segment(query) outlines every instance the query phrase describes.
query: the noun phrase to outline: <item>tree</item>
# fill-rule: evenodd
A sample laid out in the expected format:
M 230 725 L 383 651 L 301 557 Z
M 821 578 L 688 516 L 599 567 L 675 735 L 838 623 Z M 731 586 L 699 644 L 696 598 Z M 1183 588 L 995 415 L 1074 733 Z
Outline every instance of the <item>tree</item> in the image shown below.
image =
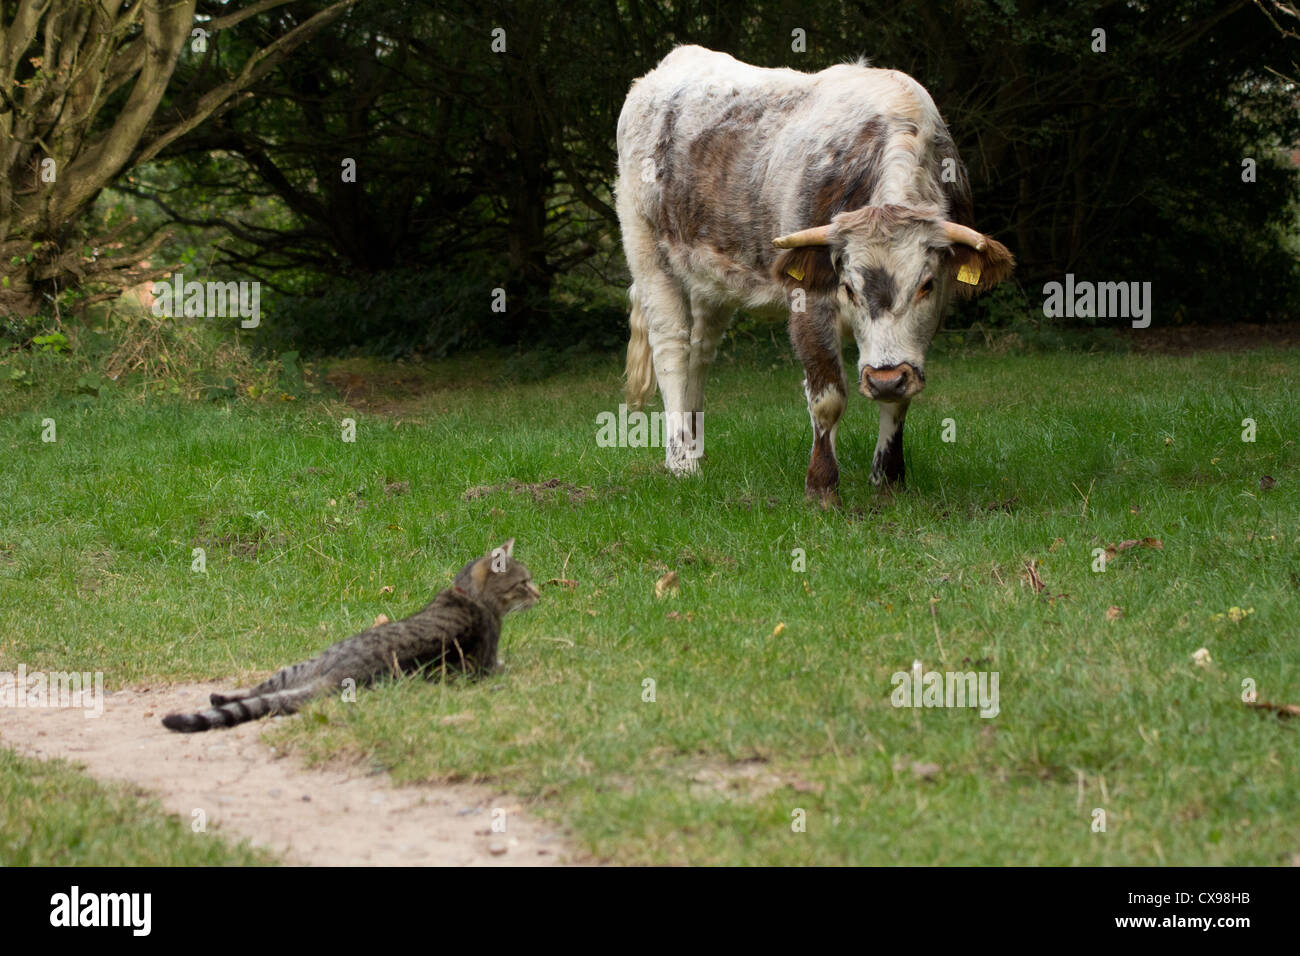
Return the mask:
M 256 94 L 162 155 L 181 162 L 187 182 L 175 184 L 164 174 L 149 175 L 128 190 L 158 203 L 175 223 L 224 229 L 236 239 L 216 260 L 277 287 L 303 272 L 367 281 L 381 273 L 445 264 L 457 270 L 473 259 L 495 260 L 516 322 L 527 322 L 531 303 L 545 302 L 555 276 L 594 254 L 589 232 L 594 212 L 605 232 L 618 224 L 608 200 L 608 168 L 613 164 L 612 129 L 623 91 L 603 98 L 597 121 L 575 129 L 568 108 L 593 91 L 590 75 L 575 70 L 571 52 L 552 39 L 561 21 L 587 23 L 596 4 L 563 7 L 533 1 L 377 0 L 367 5 L 365 23 L 339 24 L 314 41 L 314 56 L 291 60 L 254 86 Z M 226 209 L 198 215 L 192 208 L 196 190 L 231 197 L 276 196 L 293 219 L 288 223 L 231 216 Z M 340 166 L 347 159 L 355 164 L 356 180 L 341 181 Z M 610 85 L 618 86 L 623 65 L 610 61 Z M 492 31 L 504 30 L 496 50 Z M 250 24 L 238 30 L 251 41 Z
M 300 23 L 288 11 L 278 12 L 279 34 L 272 42 L 249 53 L 237 71 L 228 67 L 203 69 L 203 81 L 166 97 L 177 63 L 185 50 L 213 68 L 209 38 L 247 19 L 283 6 L 289 0 L 259 0 L 236 10 L 230 2 L 187 0 L 3 0 L 0 4 L 0 312 L 31 316 L 45 300 L 68 288 L 94 282 L 121 287 L 161 273 L 136 266 L 163 240 L 159 233 L 134 248 L 114 252 L 123 229 L 101 236 L 85 236 L 81 219 L 100 192 L 125 170 L 147 161 L 210 118 L 233 105 L 246 90 L 327 25 L 338 19 L 357 0 L 339 0 Z
M 572 341 L 575 316 L 556 303 L 573 274 L 618 284 L 618 224 L 612 208 L 616 123 L 629 85 L 679 43 L 700 43 L 758 65 L 813 71 L 859 57 L 912 74 L 931 92 L 970 171 L 979 228 L 1005 239 L 1018 256 L 1017 280 L 1034 300 L 1043 283 L 1071 272 L 1097 281 L 1152 281 L 1161 321 L 1262 317 L 1300 307 L 1300 272 L 1282 234 L 1293 224 L 1300 179 L 1285 157 L 1300 141 L 1300 113 L 1283 74 L 1295 72 L 1293 39 L 1271 29 L 1261 11 L 1294 33 L 1293 0 L 1204 0 L 951 3 L 946 0 L 753 0 L 743 5 L 704 0 L 369 0 L 365 22 L 338 21 L 313 41 L 317 56 L 288 59 L 249 89 L 256 92 L 159 156 L 181 160 L 183 187 L 172 191 L 174 169 L 139 186 L 181 223 L 223 228 L 236 240 L 223 248 L 224 262 L 271 284 L 305 288 L 352 284 L 364 298 L 341 297 L 332 325 L 347 334 L 323 345 L 374 344 L 397 310 L 369 309 L 365 297 L 399 299 L 413 274 L 405 323 L 382 347 L 444 337 L 428 316 L 486 309 L 487 296 L 469 280 L 507 288 L 508 322 L 488 315 L 492 328 L 523 341 L 554 329 L 556 339 Z M 241 200 L 276 197 L 283 214 L 255 221 L 233 214 Z M 991 297 L 965 305 L 964 320 L 1026 314 Z M 228 33 L 240 49 L 256 47 L 264 24 L 248 20 Z M 340 184 L 340 159 L 357 160 L 357 183 Z M 317 327 L 313 299 L 300 310 Z M 1244 158 L 1259 176 L 1243 178 Z

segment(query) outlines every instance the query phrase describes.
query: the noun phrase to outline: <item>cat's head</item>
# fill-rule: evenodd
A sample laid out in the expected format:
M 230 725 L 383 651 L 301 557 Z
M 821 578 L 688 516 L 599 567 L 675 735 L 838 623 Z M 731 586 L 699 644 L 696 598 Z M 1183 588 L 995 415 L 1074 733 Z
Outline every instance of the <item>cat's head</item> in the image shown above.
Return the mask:
M 513 537 L 484 556 L 466 565 L 457 575 L 454 584 L 472 597 L 494 608 L 502 615 L 534 606 L 540 597 L 540 592 L 532 582 L 528 569 L 512 557 L 514 542 Z

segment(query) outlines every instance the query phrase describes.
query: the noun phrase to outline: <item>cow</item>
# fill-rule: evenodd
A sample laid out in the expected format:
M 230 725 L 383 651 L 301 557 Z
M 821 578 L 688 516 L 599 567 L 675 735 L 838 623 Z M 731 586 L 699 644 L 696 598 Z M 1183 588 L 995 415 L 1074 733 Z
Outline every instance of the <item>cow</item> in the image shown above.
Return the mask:
M 1003 244 L 975 230 L 968 177 L 943 120 L 926 89 L 903 72 L 845 63 L 814 73 L 756 67 L 699 46 L 681 46 L 632 85 L 617 123 L 617 208 L 632 285 L 626 372 L 628 406 L 639 408 L 652 396 L 657 380 L 669 426 L 664 444 L 667 468 L 679 476 L 699 470 L 704 379 L 736 308 L 789 311 L 789 337 L 805 372 L 803 386 L 814 433 L 805 493 L 826 505 L 839 504 L 836 430 L 849 394 L 841 359 L 841 336 L 846 328 L 858 343 L 857 388 L 878 404 L 880 426 L 870 474 L 873 484 L 902 483 L 905 475 L 902 435 L 908 405 L 925 386 L 925 355 L 952 295 L 986 290 L 1011 275 L 1015 258 Z

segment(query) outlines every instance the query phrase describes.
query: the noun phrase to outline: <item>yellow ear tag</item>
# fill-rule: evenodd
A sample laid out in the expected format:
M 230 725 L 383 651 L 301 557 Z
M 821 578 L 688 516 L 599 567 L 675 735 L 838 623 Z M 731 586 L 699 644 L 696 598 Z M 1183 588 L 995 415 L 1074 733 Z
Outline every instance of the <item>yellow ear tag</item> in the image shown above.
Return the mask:
M 804 270 L 794 266 L 792 266 L 786 270 L 788 275 L 792 277 L 797 281 L 803 281 L 805 273 Z
M 963 265 L 959 267 L 957 275 L 958 281 L 966 284 L 977 285 L 980 279 L 981 271 L 978 267 L 973 267 L 969 265 Z

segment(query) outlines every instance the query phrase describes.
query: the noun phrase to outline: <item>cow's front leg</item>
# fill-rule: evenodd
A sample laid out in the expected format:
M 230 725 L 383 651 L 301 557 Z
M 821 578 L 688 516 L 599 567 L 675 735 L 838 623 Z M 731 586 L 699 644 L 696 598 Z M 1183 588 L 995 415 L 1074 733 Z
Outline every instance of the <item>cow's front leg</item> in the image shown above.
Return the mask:
M 836 316 L 830 306 L 814 306 L 810 312 L 792 313 L 790 329 L 792 342 L 805 369 L 804 387 L 813 430 L 813 444 L 805 484 L 806 496 L 825 506 L 838 506 L 840 502 L 838 491 L 839 472 L 835 447 L 838 422 L 845 408 L 847 391 L 840 355 Z
M 874 485 L 893 484 L 903 486 L 905 477 L 905 469 L 903 445 L 903 435 L 904 423 L 909 403 L 905 402 L 880 403 L 880 421 L 878 438 L 874 454 L 870 480 Z

